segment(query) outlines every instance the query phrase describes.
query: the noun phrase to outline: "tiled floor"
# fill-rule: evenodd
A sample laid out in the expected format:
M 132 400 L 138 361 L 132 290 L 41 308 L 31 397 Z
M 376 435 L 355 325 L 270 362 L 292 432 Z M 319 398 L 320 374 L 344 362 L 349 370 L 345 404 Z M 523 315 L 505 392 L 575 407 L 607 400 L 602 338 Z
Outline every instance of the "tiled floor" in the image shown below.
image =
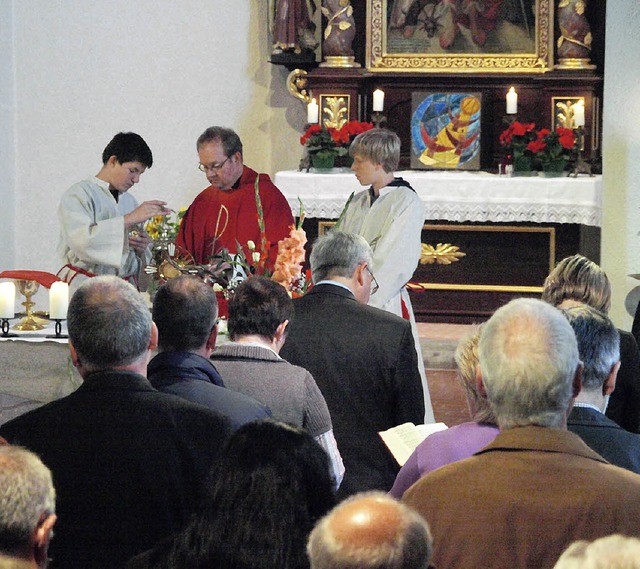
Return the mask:
M 471 329 L 469 325 L 418 323 L 418 330 L 423 348 L 428 384 L 436 421 L 443 422 L 449 426 L 455 425 L 470 420 L 462 387 L 457 382 L 453 361 L 453 352 L 458 341 Z

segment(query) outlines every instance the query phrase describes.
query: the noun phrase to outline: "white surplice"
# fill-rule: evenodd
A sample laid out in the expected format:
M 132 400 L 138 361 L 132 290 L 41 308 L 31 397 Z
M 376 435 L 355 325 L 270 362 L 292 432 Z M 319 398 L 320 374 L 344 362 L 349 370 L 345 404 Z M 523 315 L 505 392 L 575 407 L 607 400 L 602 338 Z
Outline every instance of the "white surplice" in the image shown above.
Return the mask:
M 355 195 L 350 204 L 338 229 L 343 232 L 359 234 L 367 240 L 373 251 L 373 271 L 380 288 L 370 299 L 369 304 L 402 317 L 402 303 L 404 302 L 410 320 L 418 358 L 418 365 L 422 379 L 425 402 L 425 423 L 435 423 L 415 318 L 408 292 L 404 286 L 411 278 L 418 264 L 421 252 L 421 234 L 424 221 L 425 206 L 414 190 L 404 185 L 394 185 L 381 188 L 379 197 L 372 204 L 370 190 L 366 190 Z
M 126 192 L 120 193 L 118 203 L 110 192 L 108 183 L 94 176 L 75 184 L 63 194 L 58 211 L 60 226 L 60 237 L 57 251 L 63 262 L 93 274 L 104 275 L 115 275 L 124 278 L 137 279 L 142 269 L 150 262 L 151 255 L 149 247 L 142 256 L 128 246 L 128 232 L 125 228 L 124 217 L 138 206 L 137 200 Z M 71 290 L 75 290 L 87 277 L 78 272 L 71 282 Z M 61 278 L 73 276 L 73 271 L 65 269 L 60 272 Z

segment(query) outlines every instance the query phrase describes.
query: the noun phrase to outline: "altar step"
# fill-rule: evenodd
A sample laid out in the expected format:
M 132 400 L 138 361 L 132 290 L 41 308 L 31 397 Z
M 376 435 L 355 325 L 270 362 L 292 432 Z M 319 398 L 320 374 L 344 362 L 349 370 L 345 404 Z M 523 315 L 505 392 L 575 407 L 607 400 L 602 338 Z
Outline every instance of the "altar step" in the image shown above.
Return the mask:
M 454 354 L 459 340 L 470 331 L 471 325 L 457 324 L 427 323 L 419 322 L 417 324 L 432 404 L 436 421 L 443 422 L 449 427 L 469 420 L 469 414 L 463 389 L 459 384 L 456 375 L 456 370 Z

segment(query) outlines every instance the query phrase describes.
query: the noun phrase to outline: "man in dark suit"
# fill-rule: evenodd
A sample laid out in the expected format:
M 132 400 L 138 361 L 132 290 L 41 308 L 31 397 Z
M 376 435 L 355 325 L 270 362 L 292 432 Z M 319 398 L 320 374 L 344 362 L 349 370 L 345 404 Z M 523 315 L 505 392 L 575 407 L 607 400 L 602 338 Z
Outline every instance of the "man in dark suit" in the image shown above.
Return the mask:
M 334 433 L 344 461 L 346 473 L 338 494 L 341 498 L 360 491 L 377 489 L 387 491 L 391 488 L 399 467 L 377 433 L 405 422 L 422 423 L 424 418 L 424 399 L 410 323 L 392 314 L 367 305 L 370 294 L 375 293 L 375 281 L 371 268 L 371 250 L 367 242 L 360 236 L 335 231 L 317 239 L 310 258 L 314 287 L 306 295 L 294 301 L 296 316 L 289 328 L 287 338 L 281 354 L 286 360 L 310 370 L 325 398 L 333 421 Z
M 143 297 L 131 285 L 116 277 L 104 276 L 90 279 L 81 285 L 71 299 L 68 312 L 69 345 L 72 361 L 85 382 L 74 393 L 21 416 L 1 426 L 1 435 L 10 442 L 24 446 L 38 454 L 52 472 L 58 494 L 56 534 L 51 545 L 52 567 L 117 569 L 124 566 L 128 559 L 181 528 L 200 501 L 209 470 L 230 433 L 229 422 L 217 413 L 177 397 L 156 391 L 145 377 L 150 350 L 157 346 L 157 330 Z
M 580 357 L 583 363 L 582 388 L 575 401 L 567 422 L 568 429 L 577 434 L 596 452 L 613 464 L 640 474 L 640 436 L 625 430 L 604 414 L 609 398 L 616 385 L 616 377 L 620 364 L 619 334 L 611 320 L 604 314 L 584 304 L 577 304 L 563 310 L 576 335 Z
M 158 328 L 159 353 L 148 364 L 148 380 L 159 391 L 172 394 L 202 405 L 219 412 L 229 419 L 234 430 L 250 421 L 268 418 L 272 415 L 270 409 L 247 395 L 226 388 L 223 379 L 209 358 L 215 346 L 217 337 L 217 318 L 218 310 L 216 296 L 211 287 L 195 276 L 185 275 L 170 280 L 159 288 L 154 298 L 153 319 Z

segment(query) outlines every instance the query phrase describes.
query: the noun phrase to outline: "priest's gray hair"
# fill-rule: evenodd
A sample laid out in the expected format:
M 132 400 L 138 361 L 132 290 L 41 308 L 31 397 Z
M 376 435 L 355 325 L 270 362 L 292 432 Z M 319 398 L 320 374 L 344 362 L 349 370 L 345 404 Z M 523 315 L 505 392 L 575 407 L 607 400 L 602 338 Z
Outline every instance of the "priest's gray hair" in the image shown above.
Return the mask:
M 111 369 L 118 366 L 131 364 L 145 354 L 151 340 L 152 318 L 151 313 L 142 295 L 130 284 L 115 276 L 102 276 L 89 279 L 81 285 L 70 300 L 68 312 L 68 324 L 69 338 L 86 370 L 90 372 Z
M 512 301 L 497 310 L 482 330 L 479 345 L 479 358 L 483 381 L 488 400 L 496 416 L 500 429 L 529 425 L 560 427 L 573 394 L 573 380 L 580 363 L 575 335 L 568 321 L 559 310 L 540 300 L 520 298 Z
M 0 445 L 0 552 L 13 553 L 28 548 L 33 533 L 44 514 L 48 515 L 55 512 L 55 491 L 50 471 L 34 453 L 18 446 Z
M 334 277 L 340 277 L 351 278 L 360 264 L 365 263 L 372 267 L 372 251 L 367 241 L 362 236 L 336 231 L 332 231 L 316 239 L 310 257 L 310 264 L 314 283 Z

